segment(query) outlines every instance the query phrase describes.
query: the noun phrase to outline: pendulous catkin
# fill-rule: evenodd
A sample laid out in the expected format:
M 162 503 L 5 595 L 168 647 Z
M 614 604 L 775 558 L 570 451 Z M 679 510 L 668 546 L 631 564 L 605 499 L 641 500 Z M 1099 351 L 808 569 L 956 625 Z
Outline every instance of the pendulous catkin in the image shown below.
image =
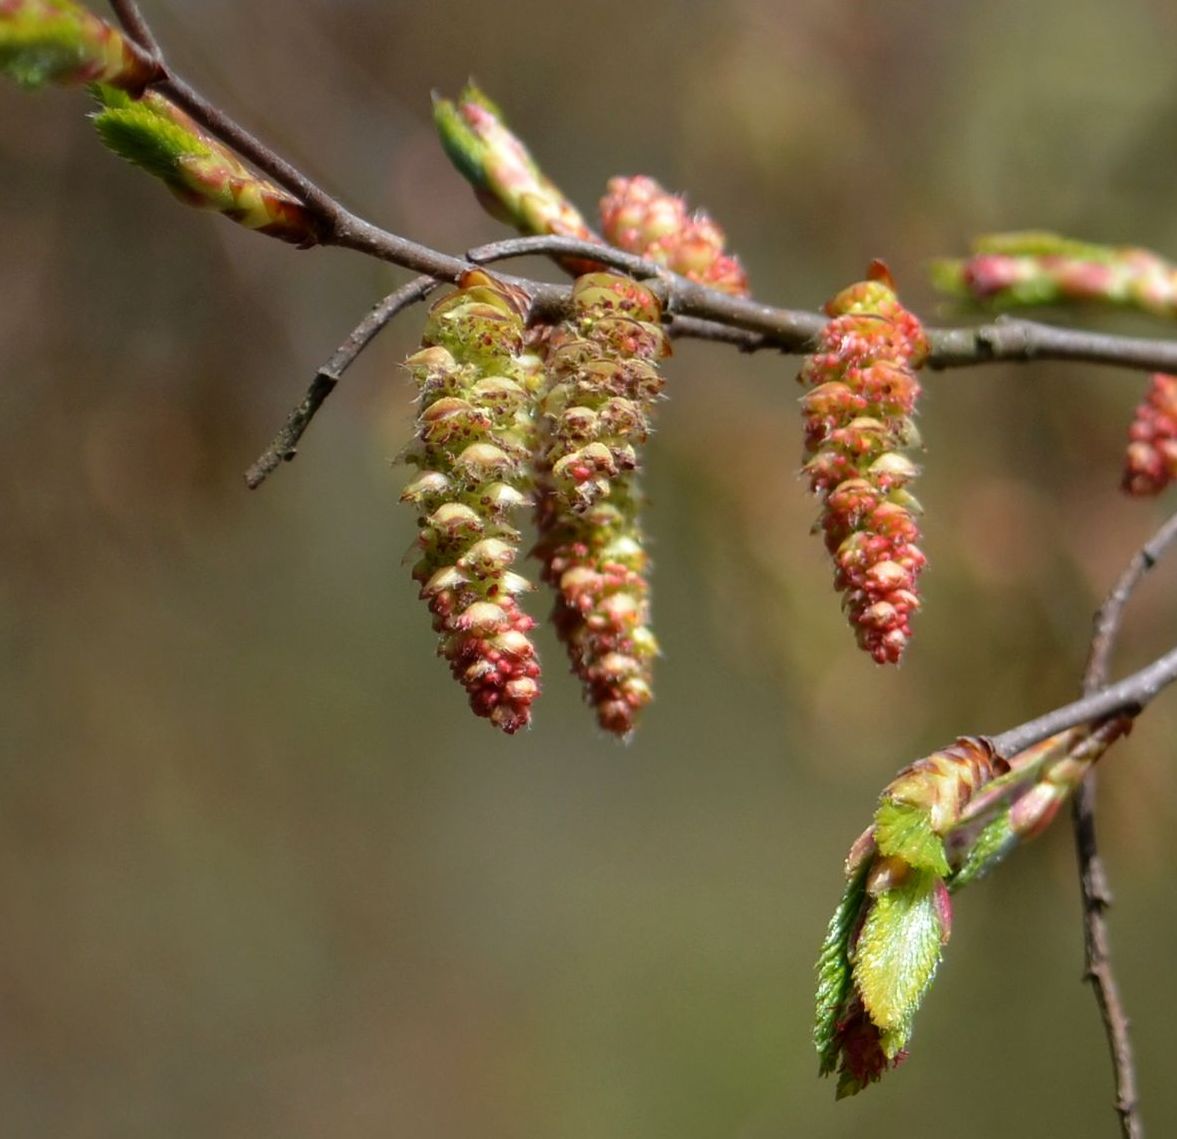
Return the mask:
M 659 648 L 649 625 L 648 557 L 638 516 L 641 498 L 637 483 L 640 447 L 650 431 L 649 415 L 664 385 L 655 362 L 670 351 L 657 300 L 643 285 L 613 274 L 586 274 L 572 288 L 573 318 L 551 332 L 547 346 L 547 381 L 541 404 L 544 436 L 539 467 L 540 496 L 537 506 L 538 543 L 535 551 L 543 565 L 542 577 L 557 591 L 553 621 L 601 727 L 623 738 L 633 732 L 639 712 L 652 699 L 651 668 Z
M 403 457 L 420 469 L 401 496 L 419 511 L 418 557 L 412 569 L 440 637 L 438 650 L 468 694 L 472 710 L 510 735 L 530 723 L 531 704 L 539 693 L 539 664 L 529 634 L 535 622 L 519 608 L 517 596 L 532 586 L 512 569 L 521 538 L 509 520 L 514 511 L 529 502 L 532 488 L 531 460 L 536 448 L 535 404 L 542 378 L 542 361 L 524 346 L 524 299 L 488 274 L 477 270 L 466 273 L 457 289 L 432 305 L 420 350 L 405 362 L 421 390 L 415 438 Z
M 911 636 L 910 617 L 919 606 L 917 580 L 926 560 L 918 545 L 918 503 L 906 488 L 919 471 L 902 450 L 919 442 L 912 418 L 920 389 L 914 371 L 927 355 L 927 343 L 918 320 L 899 303 L 886 269 L 875 265 L 870 279 L 844 289 L 825 306 L 830 319 L 820 335 L 817 351 L 806 358 L 798 379 L 810 389 L 802 399 L 805 428 L 805 477 L 822 504 L 821 530 L 835 565 L 835 582 L 860 646 L 879 663 L 898 663 Z

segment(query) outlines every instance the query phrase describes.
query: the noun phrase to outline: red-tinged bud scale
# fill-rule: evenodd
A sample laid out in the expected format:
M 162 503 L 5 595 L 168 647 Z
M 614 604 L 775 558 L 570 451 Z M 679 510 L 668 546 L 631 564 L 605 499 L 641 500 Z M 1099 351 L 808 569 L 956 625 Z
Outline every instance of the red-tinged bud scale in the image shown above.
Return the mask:
M 604 235 L 611 244 L 664 265 L 680 275 L 732 294 L 747 295 L 748 285 L 745 271 L 737 258 L 724 252 L 726 240 L 723 230 L 703 211 L 689 212 L 683 199 L 664 190 L 658 182 L 646 176 L 612 178 L 600 203 L 600 213 Z
M 1124 491 L 1132 496 L 1149 496 L 1161 493 L 1177 476 L 1177 377 L 1158 373 L 1152 376 L 1148 392 L 1137 408 L 1130 428 L 1122 484 Z
M 816 351 L 807 357 L 798 379 L 811 388 L 802 399 L 805 426 L 806 478 L 824 506 L 820 526 L 835 564 L 835 583 L 861 647 L 880 663 L 898 663 L 911 635 L 910 617 L 919 606 L 918 579 L 926 560 L 918 545 L 917 502 L 906 489 L 919 470 L 901 451 L 918 439 L 912 420 L 919 391 L 915 372 L 928 353 L 927 342 L 918 320 L 900 304 L 884 267 L 875 265 L 870 279 L 845 289 L 825 306 L 831 319 L 821 333 Z
M 542 171 L 521 139 L 509 129 L 499 108 L 472 82 L 463 90 L 456 101 L 434 96 L 434 120 L 444 149 L 460 173 L 470 182 L 481 205 L 495 218 L 527 234 L 564 236 L 590 242 L 600 242 L 575 206 Z M 592 262 L 569 258 L 559 260 L 570 272 L 584 273 L 601 267 Z
M 543 564 L 543 578 L 558 592 L 553 621 L 602 728 L 623 738 L 633 731 L 639 711 L 652 699 L 651 668 L 658 647 L 649 626 L 648 561 L 638 517 L 641 498 L 636 482 L 640 447 L 650 431 L 649 415 L 664 385 L 655 362 L 670 351 L 656 299 L 645 287 L 612 273 L 580 276 L 573 287 L 573 319 L 552 332 L 548 340 L 546 388 L 541 403 L 544 437 L 540 467 L 541 494 L 536 514 L 540 538 L 535 551 Z
M 882 800 L 918 809 L 925 814 L 932 832 L 942 837 L 958 821 L 964 809 L 980 789 L 1009 770 L 1010 764 L 995 752 L 990 742 L 982 737 L 962 737 L 952 745 L 914 762 L 898 774 L 883 792 Z
M 440 640 L 438 650 L 468 694 L 473 711 L 509 734 L 529 724 L 532 702 L 539 693 L 539 664 L 528 634 L 535 624 L 518 606 L 517 595 L 531 586 L 511 569 L 521 541 L 508 516 L 531 499 L 531 459 L 536 447 L 535 403 L 541 383 L 542 362 L 524 348 L 524 298 L 482 271 L 470 271 L 456 290 L 432 305 L 420 350 L 405 362 L 421 389 L 416 437 L 404 459 L 420 468 L 401 496 L 418 510 L 420 530 L 413 576 L 430 608 Z

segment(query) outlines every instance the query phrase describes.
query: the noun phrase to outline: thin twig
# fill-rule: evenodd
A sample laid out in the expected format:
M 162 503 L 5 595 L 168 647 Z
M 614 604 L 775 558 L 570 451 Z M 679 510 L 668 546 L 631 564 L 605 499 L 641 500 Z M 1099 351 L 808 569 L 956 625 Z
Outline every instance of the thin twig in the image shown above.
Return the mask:
M 389 294 L 361 321 L 325 364 L 318 370 L 301 402 L 291 411 L 284 425 L 267 448 L 244 474 L 249 489 L 256 489 L 284 461 L 290 461 L 296 456 L 299 441 L 322 404 L 335 387 L 346 370 L 384 327 L 403 309 L 423 299 L 438 284 L 432 277 L 419 277 Z
M 1177 680 L 1177 648 L 1173 648 L 1137 672 L 1091 695 L 1054 710 L 991 738 L 991 742 L 999 755 L 1011 756 L 1057 733 L 1080 724 L 1101 719 L 1116 713 L 1138 714 L 1168 685 Z
M 670 318 L 667 324 L 668 333 L 675 339 L 694 339 L 727 344 L 746 354 L 769 348 L 785 351 L 767 335 L 728 326 L 718 322 L 695 317 L 677 315 Z
M 142 15 L 135 0 L 110 0 L 110 5 L 119 23 L 133 41 L 153 58 L 162 64 L 162 50 L 147 21 Z
M 677 276 L 664 266 L 635 254 L 611 246 L 565 237 L 544 235 L 512 238 L 485 244 L 471 249 L 465 254 L 468 260 L 480 264 L 532 255 L 559 256 L 567 253 L 586 260 L 591 252 L 591 259 L 602 264 L 622 269 L 639 278 L 659 278 L 672 283 Z
M 1106 911 L 1113 901 L 1104 864 L 1099 853 L 1095 826 L 1096 806 L 1096 778 L 1093 770 L 1082 783 L 1071 805 L 1082 900 L 1085 950 L 1085 975 L 1093 987 L 1111 1054 L 1116 1096 L 1115 1106 L 1119 1117 L 1123 1139 L 1138 1139 L 1143 1133 L 1139 1112 L 1135 1068 L 1129 1025 L 1112 962 Z M 1176 512 L 1133 557 L 1095 615 L 1094 630 L 1083 685 L 1084 694 L 1094 693 L 1107 683 L 1112 653 L 1119 633 L 1126 605 L 1141 580 L 1177 539 L 1177 516 Z
M 1084 691 L 1093 691 L 1106 683 L 1110 665 L 1110 660 L 1120 628 L 1125 607 L 1136 587 L 1147 573 L 1177 541 L 1177 512 L 1135 553 L 1095 615 L 1093 636 L 1084 678 Z

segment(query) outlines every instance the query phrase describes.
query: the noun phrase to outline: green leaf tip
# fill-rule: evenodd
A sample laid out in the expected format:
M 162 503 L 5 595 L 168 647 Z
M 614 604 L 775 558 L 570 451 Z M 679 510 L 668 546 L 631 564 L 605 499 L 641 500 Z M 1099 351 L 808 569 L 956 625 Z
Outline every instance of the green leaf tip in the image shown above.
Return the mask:
M 491 114 L 501 123 L 505 126 L 505 118 L 499 105 L 493 100 L 480 88 L 475 79 L 471 76 L 459 95 L 459 103 L 477 105 Z
M 916 869 L 931 871 L 941 877 L 947 876 L 950 870 L 941 838 L 933 830 L 931 818 L 926 808 L 890 799 L 884 798 L 876 811 L 874 832 L 877 845 L 882 854 L 900 858 Z
M 433 93 L 434 123 L 447 156 L 472 187 L 479 202 L 492 216 L 526 234 L 551 234 L 574 237 L 588 241 L 599 241 L 576 209 L 539 168 L 525 144 L 506 125 L 498 106 L 471 80 L 454 101 Z M 579 274 L 598 266 L 569 259 L 564 265 Z
M 116 154 L 158 178 L 185 204 L 219 212 L 241 225 L 306 248 L 318 240 L 313 216 L 297 198 L 255 174 L 227 147 L 205 135 L 186 113 L 161 95 L 150 91 L 137 99 L 111 87 L 96 84 L 90 89 L 101 108 L 91 116 L 102 142 Z
M 180 162 L 187 157 L 208 157 L 214 152 L 199 136 L 182 125 L 168 118 L 148 100 L 135 101 L 107 88 L 98 88 L 97 94 L 104 107 L 93 115 L 93 124 L 104 144 L 117 155 L 172 185 L 178 185 Z
M 434 92 L 432 97 L 434 122 L 444 151 L 461 175 L 478 190 L 486 190 L 488 183 L 485 164 L 487 145 L 465 120 L 455 102 Z

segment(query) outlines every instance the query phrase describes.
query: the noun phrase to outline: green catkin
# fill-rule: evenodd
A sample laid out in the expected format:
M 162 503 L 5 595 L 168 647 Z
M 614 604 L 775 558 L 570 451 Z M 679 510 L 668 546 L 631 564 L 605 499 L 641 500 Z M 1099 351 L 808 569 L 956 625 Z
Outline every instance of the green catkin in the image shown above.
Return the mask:
M 543 378 L 540 358 L 524 349 L 524 298 L 483 271 L 471 271 L 462 278 L 458 289 L 435 303 L 429 314 L 420 351 L 405 361 L 421 392 L 416 437 L 404 458 L 420 469 L 401 496 L 419 512 L 418 558 L 412 570 L 440 637 L 438 650 L 468 694 L 472 710 L 510 735 L 530 723 L 531 704 L 539 693 L 539 663 L 528 635 L 535 622 L 520 609 L 516 596 L 531 585 L 510 568 L 519 551 L 520 536 L 509 520 L 514 511 L 531 500 L 531 462 L 536 446 L 535 401 Z

